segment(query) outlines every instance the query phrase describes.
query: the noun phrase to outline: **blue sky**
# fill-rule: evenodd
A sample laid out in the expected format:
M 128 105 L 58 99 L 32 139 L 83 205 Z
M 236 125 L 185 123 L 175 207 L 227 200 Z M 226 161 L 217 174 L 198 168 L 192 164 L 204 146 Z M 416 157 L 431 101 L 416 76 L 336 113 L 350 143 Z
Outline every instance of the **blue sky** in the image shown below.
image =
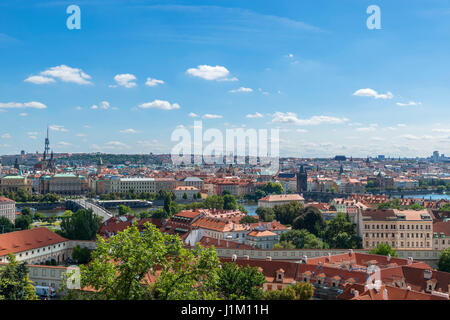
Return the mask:
M 450 59 L 450 0 L 372 1 L 353 0 L 339 1 L 264 1 L 218 1 L 7 1 L 0 2 L 0 154 L 41 151 L 47 124 L 51 129 L 51 143 L 55 152 L 95 152 L 128 153 L 169 152 L 175 143 L 170 140 L 172 132 L 181 125 L 191 131 L 195 120 L 202 120 L 204 128 L 216 128 L 224 132 L 228 128 L 280 128 L 280 154 L 302 157 L 322 157 L 344 154 L 355 157 L 382 154 L 389 156 L 429 156 L 435 149 L 450 155 L 449 97 Z M 68 30 L 66 8 L 73 3 L 81 8 L 81 30 Z M 374 3 L 381 8 L 381 30 L 368 30 L 366 8 Z

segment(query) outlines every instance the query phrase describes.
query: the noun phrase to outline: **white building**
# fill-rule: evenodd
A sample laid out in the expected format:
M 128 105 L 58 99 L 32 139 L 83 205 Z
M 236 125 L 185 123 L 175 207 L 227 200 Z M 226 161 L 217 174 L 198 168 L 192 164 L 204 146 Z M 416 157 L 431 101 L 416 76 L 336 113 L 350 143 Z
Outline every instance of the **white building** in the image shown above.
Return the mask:
M 187 197 L 186 201 L 187 200 L 193 200 L 195 195 L 200 191 L 198 188 L 191 186 L 179 186 L 174 189 L 173 190 L 177 200 L 185 199 L 183 197 L 185 194 Z
M 14 201 L 4 197 L 0 197 L 0 217 L 3 216 L 10 220 L 13 224 L 15 222 L 16 210 L 15 203 Z
M 157 193 L 155 178 L 133 177 L 106 176 L 104 182 L 104 193 L 116 193 L 127 192 L 133 190 L 137 193 L 149 192 L 150 193 Z
M 269 195 L 265 197 L 258 200 L 258 207 L 272 208 L 276 205 L 283 205 L 288 204 L 291 202 L 298 202 L 302 204 L 304 204 L 304 199 L 301 195 L 297 194 L 283 194 L 279 195 Z

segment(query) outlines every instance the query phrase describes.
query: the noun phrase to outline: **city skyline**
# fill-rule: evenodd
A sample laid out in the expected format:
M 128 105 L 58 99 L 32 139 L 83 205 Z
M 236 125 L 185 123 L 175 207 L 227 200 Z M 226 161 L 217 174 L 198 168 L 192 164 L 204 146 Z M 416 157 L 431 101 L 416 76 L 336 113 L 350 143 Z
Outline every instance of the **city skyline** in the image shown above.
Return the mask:
M 371 30 L 366 27 L 368 1 L 333 2 L 323 6 L 304 3 L 231 1 L 226 4 L 215 1 L 169 1 L 161 2 L 135 1 L 77 1 L 81 11 L 81 30 L 69 30 L 66 25 L 68 1 L 55 2 L 31 1 L 25 6 L 16 0 L 0 4 L 0 46 L 4 59 L 0 59 L 0 154 L 18 154 L 21 150 L 41 152 L 47 125 L 50 129 L 51 148 L 56 152 L 145 153 L 169 153 L 176 143 L 169 140 L 173 131 L 182 126 L 192 132 L 195 120 L 202 120 L 205 128 L 215 128 L 223 132 L 231 128 L 280 129 L 280 157 L 334 157 L 337 153 L 361 158 L 383 154 L 387 157 L 429 157 L 436 149 L 445 154 L 450 154 L 450 127 L 442 121 L 450 115 L 446 102 L 450 98 L 445 86 L 448 81 L 448 8 L 444 2 L 436 1 L 426 5 L 419 1 L 377 2 L 381 10 L 381 30 Z

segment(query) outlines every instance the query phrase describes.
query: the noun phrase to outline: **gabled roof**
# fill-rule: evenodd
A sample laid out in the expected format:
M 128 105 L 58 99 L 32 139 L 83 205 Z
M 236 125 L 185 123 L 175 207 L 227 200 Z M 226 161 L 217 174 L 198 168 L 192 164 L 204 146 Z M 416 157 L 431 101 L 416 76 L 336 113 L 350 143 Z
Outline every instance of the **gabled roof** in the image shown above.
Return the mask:
M 0 256 L 4 256 L 10 253 L 16 253 L 34 249 L 51 245 L 58 244 L 69 240 L 64 238 L 57 234 L 44 227 L 33 229 L 0 234 Z

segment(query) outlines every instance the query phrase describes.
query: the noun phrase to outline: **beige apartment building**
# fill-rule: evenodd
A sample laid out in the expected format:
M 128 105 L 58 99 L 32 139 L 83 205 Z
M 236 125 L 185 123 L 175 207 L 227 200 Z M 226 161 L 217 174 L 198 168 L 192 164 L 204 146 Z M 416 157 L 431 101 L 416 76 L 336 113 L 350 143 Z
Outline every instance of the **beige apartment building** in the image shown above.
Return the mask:
M 88 183 L 85 177 L 72 174 L 56 174 L 52 176 L 48 175 L 41 178 L 41 185 L 40 190 L 41 194 L 52 193 L 64 195 L 77 195 L 82 194 L 88 191 Z
M 361 217 L 362 220 L 360 225 L 362 229 L 363 249 L 371 249 L 382 243 L 388 243 L 393 249 L 410 250 L 433 250 L 433 223 L 432 218 L 427 210 L 399 210 L 393 209 L 383 210 L 369 209 L 362 212 Z
M 444 250 L 448 248 L 450 248 L 450 220 L 447 220 L 443 221 L 433 222 L 433 249 L 436 250 Z

